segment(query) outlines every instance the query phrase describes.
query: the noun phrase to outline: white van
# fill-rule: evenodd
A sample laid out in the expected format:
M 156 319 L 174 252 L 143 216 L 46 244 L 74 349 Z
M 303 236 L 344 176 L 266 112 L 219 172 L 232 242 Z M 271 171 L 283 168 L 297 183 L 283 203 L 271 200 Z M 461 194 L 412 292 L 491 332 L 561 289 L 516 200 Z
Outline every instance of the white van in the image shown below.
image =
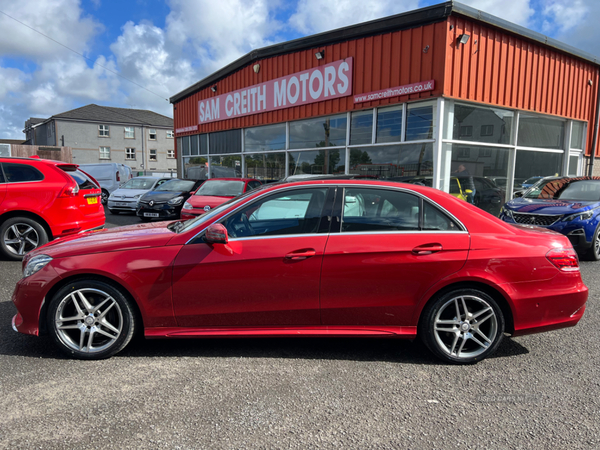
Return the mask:
M 109 195 L 127 181 L 132 178 L 132 171 L 130 167 L 119 163 L 100 163 L 96 164 L 79 164 L 80 169 L 92 176 L 99 183 L 102 190 L 102 204 L 106 204 Z

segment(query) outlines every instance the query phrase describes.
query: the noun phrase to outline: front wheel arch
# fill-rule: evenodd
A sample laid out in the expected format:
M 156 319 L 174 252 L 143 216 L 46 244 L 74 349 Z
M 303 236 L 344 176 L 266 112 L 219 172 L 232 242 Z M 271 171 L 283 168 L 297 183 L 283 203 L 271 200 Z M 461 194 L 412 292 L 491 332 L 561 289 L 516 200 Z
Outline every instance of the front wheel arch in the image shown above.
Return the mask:
M 81 280 L 96 280 L 110 285 L 116 289 L 120 290 L 125 297 L 130 301 L 134 314 L 136 335 L 140 333 L 143 335 L 144 326 L 143 319 L 140 308 L 135 298 L 125 286 L 108 277 L 95 274 L 79 274 L 64 279 L 54 285 L 47 293 L 40 311 L 39 320 L 39 335 L 48 335 L 48 330 L 46 325 L 47 321 L 47 315 L 49 303 L 56 293 L 66 285 Z

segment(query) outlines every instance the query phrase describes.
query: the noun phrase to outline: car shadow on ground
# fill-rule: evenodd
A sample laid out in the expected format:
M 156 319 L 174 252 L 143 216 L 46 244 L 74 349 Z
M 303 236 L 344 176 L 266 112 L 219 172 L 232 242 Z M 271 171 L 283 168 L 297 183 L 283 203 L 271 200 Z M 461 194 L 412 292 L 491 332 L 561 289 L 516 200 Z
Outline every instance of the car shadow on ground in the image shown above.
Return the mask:
M 401 339 L 369 338 L 252 338 L 170 339 L 155 339 L 147 340 L 140 337 L 135 339 L 121 352 L 115 357 L 122 358 L 150 357 L 159 358 L 169 357 L 242 358 L 272 358 L 322 360 L 374 361 L 408 364 L 429 365 L 441 364 L 418 340 L 410 341 Z M 35 337 L 14 332 L 10 325 L 12 317 L 17 311 L 11 302 L 1 302 L 0 310 L 0 355 L 56 359 L 68 359 L 53 344 L 49 336 Z M 505 358 L 529 353 L 528 349 L 512 339 L 505 338 L 496 352 L 491 358 Z

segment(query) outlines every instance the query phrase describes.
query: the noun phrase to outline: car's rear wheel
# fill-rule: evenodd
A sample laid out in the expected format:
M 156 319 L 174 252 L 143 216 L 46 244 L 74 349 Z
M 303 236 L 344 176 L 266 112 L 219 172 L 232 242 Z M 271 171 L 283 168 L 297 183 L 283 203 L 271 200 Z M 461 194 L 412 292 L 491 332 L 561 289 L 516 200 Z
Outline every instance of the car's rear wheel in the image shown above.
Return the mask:
M 7 220 L 0 225 L 0 251 L 3 256 L 11 260 L 21 260 L 26 253 L 48 242 L 48 236 L 43 226 L 34 220 L 24 217 L 15 217 Z
M 482 360 L 492 354 L 497 348 L 503 337 L 505 323 L 502 311 L 494 299 L 485 293 L 476 289 L 461 288 L 446 293 L 438 297 L 426 306 L 423 312 L 418 331 L 419 337 L 434 355 L 446 362 L 457 364 L 469 364 Z
M 109 192 L 104 189 L 102 189 L 101 194 L 101 203 L 104 205 L 108 204 L 107 203 L 108 198 L 110 194 L 109 193 Z
M 130 342 L 135 330 L 135 317 L 133 308 L 129 301 L 120 290 L 99 280 L 89 279 L 75 281 L 65 286 L 54 295 L 49 306 L 47 317 L 47 325 L 53 340 L 60 350 L 70 356 L 79 359 L 102 359 L 110 357 L 122 350 Z

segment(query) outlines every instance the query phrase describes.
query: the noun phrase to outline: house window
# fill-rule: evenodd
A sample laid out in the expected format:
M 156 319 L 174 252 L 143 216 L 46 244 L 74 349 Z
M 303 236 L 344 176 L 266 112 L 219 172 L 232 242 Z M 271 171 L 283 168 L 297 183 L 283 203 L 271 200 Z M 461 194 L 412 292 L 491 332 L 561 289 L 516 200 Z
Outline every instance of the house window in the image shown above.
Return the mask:
M 470 126 L 461 126 L 460 129 L 460 136 L 463 137 L 471 137 L 472 135 L 473 127 L 469 125 Z
M 98 135 L 101 137 L 109 137 L 109 126 L 107 125 L 98 125 Z
M 492 136 L 493 134 L 494 126 L 492 125 L 482 125 L 480 135 L 483 136 Z
M 157 138 L 157 134 L 156 129 L 149 129 L 149 139 L 152 140 L 156 140 Z
M 135 138 L 135 134 L 134 127 L 124 127 L 124 137 L 127 139 L 133 139 Z
M 484 148 L 480 149 L 480 156 L 483 157 L 488 157 L 492 156 L 492 149 L 490 148 Z
M 99 149 L 100 155 L 100 159 L 110 159 L 110 147 L 100 147 Z
M 459 147 L 458 150 L 458 158 L 470 158 L 470 148 L 468 147 Z
M 167 130 L 166 133 L 166 137 L 168 138 L 172 138 L 170 139 L 174 138 L 174 131 L 170 130 Z
M 168 150 L 167 151 L 167 158 L 174 159 L 175 157 L 174 150 L 172 149 Z
M 135 148 L 126 148 L 126 160 L 134 160 L 136 159 L 135 152 Z
M 157 161 L 157 150 L 155 149 L 149 149 L 150 153 L 149 160 L 152 161 Z

